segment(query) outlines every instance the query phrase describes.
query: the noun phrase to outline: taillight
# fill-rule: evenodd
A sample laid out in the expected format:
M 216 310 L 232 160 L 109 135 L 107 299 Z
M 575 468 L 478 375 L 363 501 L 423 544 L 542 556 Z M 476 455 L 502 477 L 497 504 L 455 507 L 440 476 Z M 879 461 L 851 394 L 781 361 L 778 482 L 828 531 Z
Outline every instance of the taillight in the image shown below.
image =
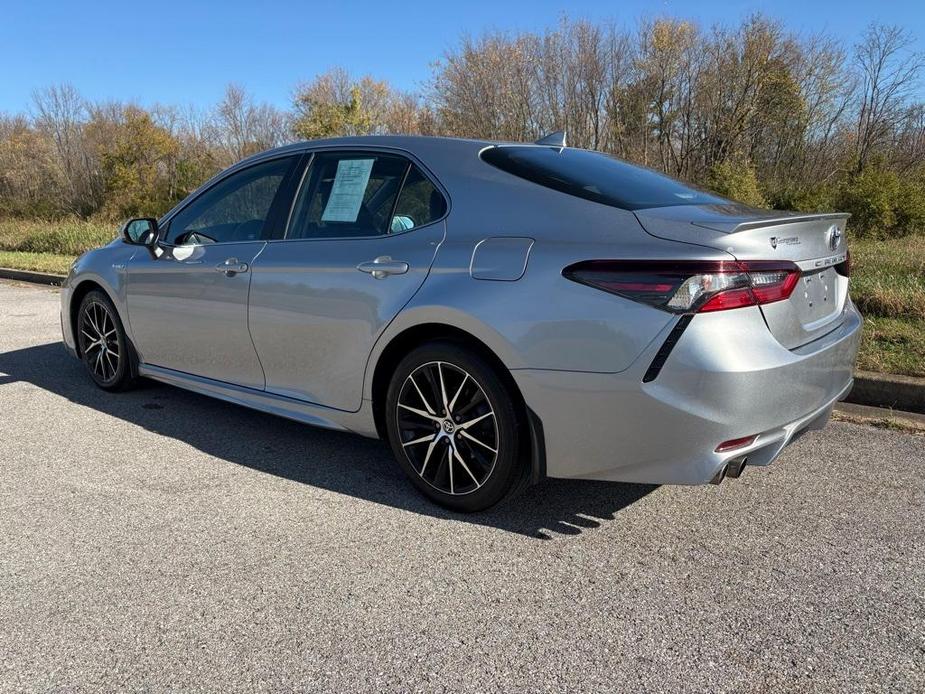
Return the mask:
M 568 267 L 563 271 L 564 276 L 574 281 L 675 313 L 710 312 L 770 303 L 790 298 L 802 272 L 795 263 L 775 261 L 638 261 L 592 260 L 578 263 Z

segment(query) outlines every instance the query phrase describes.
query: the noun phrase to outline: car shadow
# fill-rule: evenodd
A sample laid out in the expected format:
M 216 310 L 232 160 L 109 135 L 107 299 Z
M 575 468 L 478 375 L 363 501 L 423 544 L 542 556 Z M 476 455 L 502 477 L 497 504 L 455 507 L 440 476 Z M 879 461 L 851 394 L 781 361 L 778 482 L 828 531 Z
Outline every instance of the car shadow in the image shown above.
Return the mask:
M 498 508 L 476 514 L 460 514 L 442 509 L 425 499 L 408 483 L 385 443 L 350 434 L 323 430 L 143 379 L 139 388 L 124 393 L 108 394 L 92 384 L 81 363 L 68 355 L 61 343 L 50 343 L 0 354 L 0 387 L 11 382 L 27 382 L 77 403 L 142 427 L 154 433 L 175 438 L 217 458 L 269 474 L 419 514 L 489 526 L 535 538 L 548 539 L 557 535 L 576 535 L 614 519 L 618 512 L 657 488 L 649 485 L 546 479 Z

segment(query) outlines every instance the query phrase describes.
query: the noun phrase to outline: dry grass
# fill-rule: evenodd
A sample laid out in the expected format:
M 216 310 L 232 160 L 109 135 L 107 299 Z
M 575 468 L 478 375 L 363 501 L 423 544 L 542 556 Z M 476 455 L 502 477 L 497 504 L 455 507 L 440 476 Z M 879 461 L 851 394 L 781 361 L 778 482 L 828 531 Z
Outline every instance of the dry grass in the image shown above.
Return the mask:
M 0 250 L 33 253 L 47 253 L 76 256 L 86 251 L 109 243 L 118 233 L 118 224 L 114 222 L 72 219 L 54 220 L 36 220 L 0 219 Z
M 0 251 L 0 267 L 41 272 L 64 275 L 68 273 L 70 266 L 74 259 L 73 255 L 62 255 L 46 253 L 33 253 L 17 251 Z
M 919 436 L 925 436 L 925 426 L 920 421 L 904 416 L 893 414 L 892 410 L 883 410 L 889 413 L 884 416 L 870 416 L 840 409 L 837 405 L 832 415 L 832 420 L 841 421 L 911 434 Z
M 925 320 L 925 236 L 911 236 L 903 238 L 881 241 L 857 240 L 851 242 L 852 265 L 851 294 L 857 306 L 865 316 L 889 318 L 904 320 Z

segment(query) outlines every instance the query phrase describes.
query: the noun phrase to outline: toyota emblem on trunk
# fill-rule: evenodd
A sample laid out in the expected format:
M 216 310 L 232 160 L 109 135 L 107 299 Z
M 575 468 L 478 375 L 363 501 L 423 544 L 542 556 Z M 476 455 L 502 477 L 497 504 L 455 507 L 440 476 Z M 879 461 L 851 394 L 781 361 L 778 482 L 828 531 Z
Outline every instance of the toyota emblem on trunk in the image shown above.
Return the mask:
M 838 248 L 842 235 L 841 231 L 836 225 L 832 225 L 827 232 L 827 243 L 830 249 L 834 251 Z

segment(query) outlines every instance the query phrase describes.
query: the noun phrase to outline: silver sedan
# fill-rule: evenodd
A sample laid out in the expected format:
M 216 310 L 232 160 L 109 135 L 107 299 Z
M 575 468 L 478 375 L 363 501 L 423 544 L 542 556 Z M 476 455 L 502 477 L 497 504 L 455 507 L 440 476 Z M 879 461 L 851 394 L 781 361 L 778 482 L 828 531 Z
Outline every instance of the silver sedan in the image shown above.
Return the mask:
M 419 137 L 362 137 L 302 143 L 253 156 L 214 177 L 160 219 L 130 219 L 119 239 L 76 260 L 61 294 L 64 343 L 84 363 L 97 386 L 117 392 L 142 376 L 310 424 L 386 439 L 413 485 L 437 503 L 462 511 L 483 510 L 544 476 L 654 483 L 700 484 L 738 476 L 746 465 L 768 465 L 800 432 L 825 425 L 835 402 L 849 392 L 862 321 L 848 295 L 849 260 L 843 214 L 796 215 L 748 208 L 603 154 L 566 147 L 558 134 L 531 145 Z

